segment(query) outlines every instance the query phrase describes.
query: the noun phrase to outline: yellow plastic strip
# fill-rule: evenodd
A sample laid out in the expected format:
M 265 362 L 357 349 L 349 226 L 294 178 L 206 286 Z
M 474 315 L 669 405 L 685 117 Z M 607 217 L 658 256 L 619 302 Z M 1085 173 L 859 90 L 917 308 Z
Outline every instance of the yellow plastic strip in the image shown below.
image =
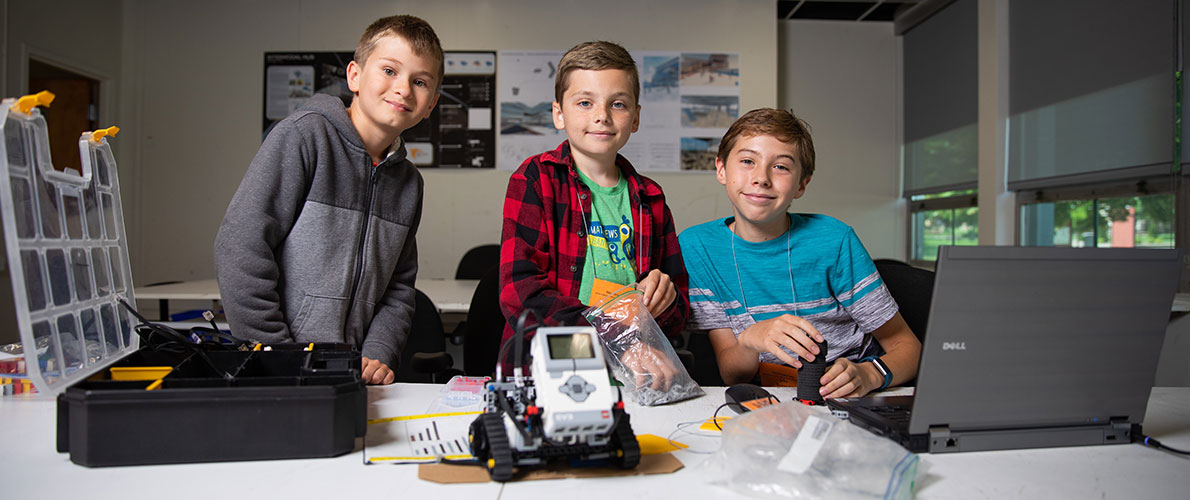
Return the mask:
M 163 379 L 158 379 L 152 383 L 147 386 L 145 390 L 148 391 L 155 390 L 159 389 L 162 385 L 163 383 Z
M 716 427 L 716 420 L 720 427 L 728 420 L 732 417 L 722 416 L 716 418 L 708 419 L 702 424 L 699 427 L 700 430 L 713 431 L 718 432 L 720 431 L 719 427 Z
M 263 347 L 263 344 L 261 343 L 256 343 L 253 348 L 252 351 L 261 351 Z
M 392 456 L 383 456 L 381 457 L 371 457 L 367 459 L 371 462 L 376 461 L 408 461 L 431 462 L 435 462 L 439 460 L 437 456 L 426 457 L 428 456 L 412 456 L 408 457 Z M 442 459 L 449 460 L 472 460 L 476 457 L 468 454 L 464 455 L 460 454 L 458 455 L 446 455 L 442 457 Z
M 469 411 L 467 412 L 454 412 L 418 415 L 391 417 L 367 420 L 367 424 L 373 424 L 397 421 L 414 420 L 418 419 L 455 416 L 480 414 L 483 411 Z

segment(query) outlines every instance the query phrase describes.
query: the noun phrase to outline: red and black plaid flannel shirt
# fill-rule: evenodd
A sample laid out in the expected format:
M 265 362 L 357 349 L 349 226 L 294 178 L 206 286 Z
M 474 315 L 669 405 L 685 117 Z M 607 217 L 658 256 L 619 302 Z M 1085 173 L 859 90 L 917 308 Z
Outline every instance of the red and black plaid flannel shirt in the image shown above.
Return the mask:
M 503 210 L 502 242 L 500 262 L 500 306 L 508 321 L 503 332 L 504 341 L 514 336 L 513 325 L 524 308 L 530 308 L 542 326 L 588 325 L 582 313 L 587 307 L 577 298 L 587 247 L 584 214 L 591 218 L 591 190 L 579 180 L 567 140 L 554 150 L 528 158 L 510 178 Z M 677 297 L 672 305 L 656 319 L 663 332 L 671 338 L 680 334 L 688 313 L 688 277 L 681 254 L 672 216 L 659 184 L 637 173 L 627 159 L 617 154 L 616 164 L 627 180 L 630 194 L 633 224 L 638 236 L 637 263 L 638 281 L 654 268 L 668 274 L 676 289 Z

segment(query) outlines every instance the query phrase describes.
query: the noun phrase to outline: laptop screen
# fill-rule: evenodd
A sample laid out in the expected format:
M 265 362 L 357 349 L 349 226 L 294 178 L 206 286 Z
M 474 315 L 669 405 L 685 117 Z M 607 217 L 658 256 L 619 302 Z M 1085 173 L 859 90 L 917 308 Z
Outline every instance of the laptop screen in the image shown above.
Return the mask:
M 969 430 L 1090 424 L 1118 418 L 1139 424 L 1143 419 L 1180 272 L 1180 251 L 1171 249 L 1055 248 L 1049 247 L 941 247 L 927 333 L 924 342 L 909 432 L 924 433 L 933 425 L 946 425 L 953 430 Z

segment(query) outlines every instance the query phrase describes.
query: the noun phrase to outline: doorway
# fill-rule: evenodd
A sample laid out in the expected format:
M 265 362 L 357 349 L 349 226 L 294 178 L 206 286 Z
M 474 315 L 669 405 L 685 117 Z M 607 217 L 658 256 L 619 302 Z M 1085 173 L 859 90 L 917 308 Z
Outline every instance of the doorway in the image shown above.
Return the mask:
M 56 96 L 50 107 L 41 108 L 46 120 L 52 162 L 55 169 L 60 171 L 70 168 L 81 172 L 78 142 L 81 133 L 98 129 L 99 107 L 99 81 L 95 79 L 49 63 L 30 58 L 28 65 L 28 93 L 36 93 L 46 89 Z

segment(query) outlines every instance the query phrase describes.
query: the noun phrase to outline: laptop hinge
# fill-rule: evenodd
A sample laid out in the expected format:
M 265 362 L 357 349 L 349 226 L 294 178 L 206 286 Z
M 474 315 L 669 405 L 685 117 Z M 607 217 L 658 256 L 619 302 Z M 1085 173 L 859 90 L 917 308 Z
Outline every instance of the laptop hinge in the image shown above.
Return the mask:
M 929 446 L 930 452 L 939 449 L 953 448 L 957 447 L 956 439 L 953 437 L 948 425 L 936 425 L 929 427 Z

